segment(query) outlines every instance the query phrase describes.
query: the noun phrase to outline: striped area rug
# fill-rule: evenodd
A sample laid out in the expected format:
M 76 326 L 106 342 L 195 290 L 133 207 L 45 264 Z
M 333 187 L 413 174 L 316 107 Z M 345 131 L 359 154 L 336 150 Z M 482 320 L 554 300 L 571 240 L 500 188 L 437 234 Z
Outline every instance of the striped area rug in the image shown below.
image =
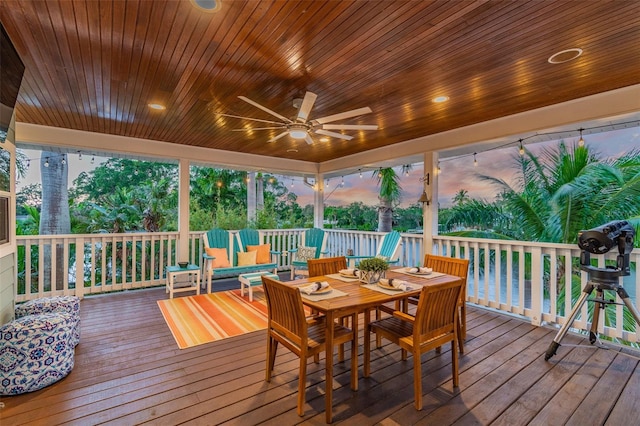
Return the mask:
M 267 323 L 267 307 L 262 292 L 254 293 L 254 302 L 249 302 L 247 297 L 240 296 L 240 290 L 233 290 L 157 301 L 162 314 L 174 337 L 180 349 L 183 349 L 258 330 L 266 329 Z

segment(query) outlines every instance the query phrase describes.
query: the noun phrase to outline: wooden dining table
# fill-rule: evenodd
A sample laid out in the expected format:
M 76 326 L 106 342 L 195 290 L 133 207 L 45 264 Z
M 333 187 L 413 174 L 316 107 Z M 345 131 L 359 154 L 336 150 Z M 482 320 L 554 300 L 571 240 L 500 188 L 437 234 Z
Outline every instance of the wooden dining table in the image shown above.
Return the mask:
M 434 273 L 430 275 L 419 276 L 398 272 L 406 268 L 397 268 L 387 271 L 386 278 L 405 281 L 411 289 L 407 291 L 391 291 L 383 292 L 369 288 L 358 281 L 346 282 L 338 278 L 334 275 L 310 277 L 288 282 L 287 284 L 298 287 L 303 287 L 313 282 L 326 281 L 338 296 L 319 300 L 302 293 L 302 300 L 304 305 L 326 316 L 326 323 L 330 324 L 340 318 L 355 313 L 364 313 L 365 327 L 369 323 L 371 310 L 386 303 L 397 301 L 404 301 L 411 296 L 418 297 L 423 286 L 460 281 L 460 277 L 444 274 Z M 326 348 L 325 407 L 326 423 L 332 423 L 333 356 L 333 327 L 326 327 L 326 335 L 325 340 Z M 351 370 L 351 389 L 357 392 L 358 384 L 358 371 Z M 357 337 L 358 327 L 358 315 L 355 315 L 355 319 L 352 325 Z M 350 356 L 358 356 L 354 353 Z

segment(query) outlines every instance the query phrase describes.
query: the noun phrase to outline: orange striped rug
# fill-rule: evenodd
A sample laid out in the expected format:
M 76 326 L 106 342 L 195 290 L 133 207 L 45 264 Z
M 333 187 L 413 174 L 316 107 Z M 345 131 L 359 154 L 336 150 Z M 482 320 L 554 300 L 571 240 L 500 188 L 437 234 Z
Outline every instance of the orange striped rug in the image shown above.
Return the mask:
M 240 290 L 226 291 L 157 301 L 162 314 L 174 337 L 180 349 L 186 348 L 258 330 L 266 329 L 267 323 L 267 307 L 261 292 L 255 293 L 253 302 L 249 302 L 247 297 L 240 296 Z

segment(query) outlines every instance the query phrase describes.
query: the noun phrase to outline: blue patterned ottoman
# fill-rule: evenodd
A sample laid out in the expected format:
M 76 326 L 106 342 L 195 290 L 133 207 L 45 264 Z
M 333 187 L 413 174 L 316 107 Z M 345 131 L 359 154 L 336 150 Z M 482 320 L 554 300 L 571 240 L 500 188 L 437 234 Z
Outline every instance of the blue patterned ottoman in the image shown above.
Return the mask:
M 52 313 L 30 315 L 17 319 L 0 327 L 0 395 L 15 395 L 38 390 L 58 381 L 68 375 L 74 366 L 74 346 L 70 344 L 73 331 L 73 317 L 68 313 L 58 312 Z
M 71 341 L 74 348 L 79 343 L 80 339 L 80 299 L 75 296 L 55 296 L 50 297 L 35 299 L 16 306 L 15 311 L 15 317 L 20 318 L 29 315 L 44 313 L 67 312 L 75 319 L 73 333 Z

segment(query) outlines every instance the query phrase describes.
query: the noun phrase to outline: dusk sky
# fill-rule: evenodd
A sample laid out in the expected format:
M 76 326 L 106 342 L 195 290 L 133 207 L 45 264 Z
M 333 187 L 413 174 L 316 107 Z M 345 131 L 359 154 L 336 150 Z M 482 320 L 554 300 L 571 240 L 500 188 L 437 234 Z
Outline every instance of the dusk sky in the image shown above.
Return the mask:
M 515 145 L 505 148 L 481 152 L 477 154 L 478 167 L 473 167 L 473 155 L 454 158 L 440 158 L 439 195 L 438 200 L 441 207 L 449 207 L 454 195 L 461 189 L 467 190 L 470 197 L 492 201 L 496 194 L 496 190 L 477 178 L 478 174 L 501 178 L 511 183 L 515 172 L 513 156 L 518 154 L 518 147 Z M 344 177 L 344 186 L 336 188 L 342 179 L 336 177 L 330 181 L 325 198 L 327 205 L 347 205 L 355 201 L 360 201 L 370 205 L 376 205 L 378 190 L 376 181 L 372 176 L 372 171 L 363 172 L 362 180 L 357 174 Z M 593 134 L 584 137 L 586 144 L 602 158 L 616 158 L 634 149 L 640 149 L 640 128 L 636 127 L 603 133 Z M 401 183 L 403 190 L 402 207 L 406 207 L 416 202 L 422 193 L 422 183 L 419 179 L 423 176 L 422 163 L 415 165 L 409 176 L 402 176 Z M 304 187 L 301 182 L 295 181 L 293 191 L 299 196 L 298 200 L 301 205 L 313 203 L 313 194 L 310 188 Z M 553 147 L 560 141 L 549 141 L 526 145 L 527 149 L 536 154 L 540 153 L 544 147 Z M 577 142 L 578 138 L 566 138 L 565 143 L 569 144 Z M 395 169 L 399 174 L 401 169 Z
M 473 155 L 454 158 L 440 158 L 439 201 L 442 208 L 450 205 L 452 197 L 461 189 L 467 190 L 470 197 L 483 199 L 489 201 L 495 197 L 495 190 L 477 178 L 478 174 L 502 178 L 510 183 L 515 172 L 513 156 L 518 154 L 516 145 L 505 148 L 486 151 L 479 151 L 477 155 L 478 167 L 473 167 Z M 373 170 L 362 171 L 362 178 L 357 174 L 344 176 L 344 185 L 340 187 L 341 177 L 330 179 L 325 190 L 325 201 L 327 205 L 347 205 L 355 201 L 361 201 L 369 205 L 377 205 L 378 185 L 373 176 Z M 586 144 L 602 158 L 615 158 L 634 149 L 640 149 L 640 128 L 636 127 L 604 133 L 585 135 Z M 422 163 L 415 165 L 408 176 L 401 176 L 401 184 L 403 191 L 402 208 L 415 203 L 422 193 L 422 183 L 420 179 L 423 175 Z M 80 160 L 77 155 L 71 153 L 68 157 L 69 163 L 69 185 L 83 171 L 91 169 L 107 159 L 95 156 L 94 164 L 91 164 L 91 156 L 86 154 Z M 303 184 L 300 178 L 293 178 L 293 188 L 291 178 L 285 177 L 284 181 L 287 185 L 288 189 L 298 195 L 298 203 L 302 206 L 313 203 L 313 190 Z M 26 178 L 19 181 L 17 187 L 19 191 L 23 186 L 40 181 L 39 165 L 40 151 L 23 150 L 30 159 L 30 165 Z M 537 154 L 545 147 L 557 145 L 558 140 L 527 145 L 527 149 Z M 565 140 L 568 144 L 577 142 L 577 138 L 569 138 Z

